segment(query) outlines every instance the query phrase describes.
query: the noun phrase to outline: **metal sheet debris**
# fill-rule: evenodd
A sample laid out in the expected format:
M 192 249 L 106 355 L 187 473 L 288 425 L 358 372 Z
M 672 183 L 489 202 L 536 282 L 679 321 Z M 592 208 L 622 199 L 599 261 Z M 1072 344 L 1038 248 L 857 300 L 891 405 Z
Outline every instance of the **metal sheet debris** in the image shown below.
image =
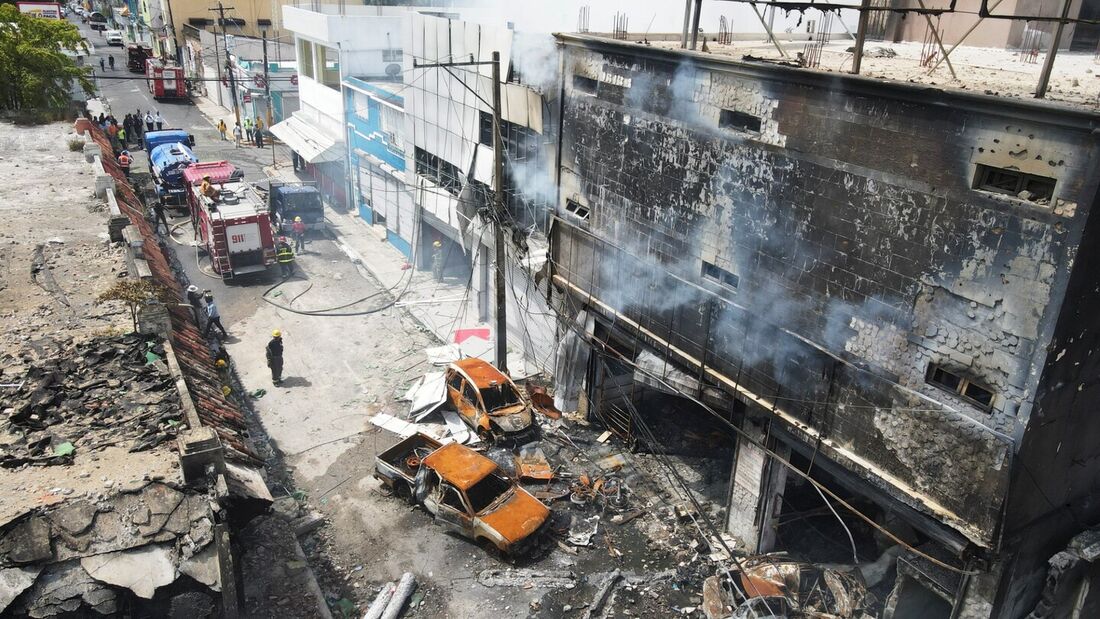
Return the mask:
M 553 480 L 554 472 L 541 448 L 534 444 L 529 443 L 520 447 L 515 456 L 517 478 L 522 480 L 545 481 Z
M 587 546 L 591 544 L 592 537 L 598 532 L 600 517 L 598 514 L 590 517 L 578 520 L 575 516 L 572 524 L 567 541 L 575 546 Z
M 446 392 L 443 372 L 432 372 L 426 374 L 413 383 L 403 397 L 403 399 L 411 402 L 410 406 L 409 419 L 419 422 L 436 410 L 446 401 Z

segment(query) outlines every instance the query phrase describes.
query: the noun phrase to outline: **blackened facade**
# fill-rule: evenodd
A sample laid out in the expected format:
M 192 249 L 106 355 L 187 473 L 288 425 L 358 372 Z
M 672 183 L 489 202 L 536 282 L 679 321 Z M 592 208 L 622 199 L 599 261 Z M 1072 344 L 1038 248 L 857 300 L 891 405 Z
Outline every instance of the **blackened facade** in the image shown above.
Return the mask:
M 1097 398 L 1081 370 L 1091 366 L 1095 321 L 1085 308 L 1098 289 L 1097 258 L 1084 242 L 1099 225 L 1089 216 L 1097 195 L 1098 116 L 1078 110 L 723 59 L 592 38 L 565 36 L 564 42 L 560 198 L 552 238 L 553 282 L 568 299 L 592 312 L 604 332 L 673 361 L 738 406 L 747 432 L 762 422 L 793 452 L 811 452 L 937 541 L 961 570 L 975 572 L 952 594 L 962 616 L 1016 617 L 1031 611 L 1042 588 L 1048 558 L 1097 517 L 1091 462 L 1100 452 L 1096 439 L 1100 421 L 1087 413 Z M 734 488 L 728 527 L 752 548 L 767 546 L 758 515 L 770 491 L 765 480 L 760 490 Z

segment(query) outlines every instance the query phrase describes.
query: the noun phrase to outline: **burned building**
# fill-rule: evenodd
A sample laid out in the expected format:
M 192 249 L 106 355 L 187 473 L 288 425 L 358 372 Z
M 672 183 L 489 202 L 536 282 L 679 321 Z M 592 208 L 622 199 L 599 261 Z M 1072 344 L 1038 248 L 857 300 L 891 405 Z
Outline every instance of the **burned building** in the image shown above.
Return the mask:
M 1020 617 L 1032 611 L 1056 589 L 1076 597 L 1079 611 L 1097 604 L 1048 561 L 1096 521 L 1100 508 L 1094 498 L 1100 422 L 1089 416 L 1095 393 L 1096 314 L 1089 305 L 1100 285 L 1093 238 L 1100 224 L 1090 214 L 1097 192 L 1098 114 L 1082 109 L 756 63 L 583 36 L 563 35 L 560 192 L 551 239 L 552 278 L 559 306 L 585 317 L 567 325 L 590 347 L 579 407 L 626 435 L 639 429 L 638 384 L 680 394 L 685 405 L 726 423 L 734 453 L 725 526 L 753 553 L 781 549 L 776 533 L 798 487 L 810 482 L 827 504 L 897 546 L 897 579 L 884 612 L 895 617 Z M 858 553 L 857 561 L 875 560 L 882 546 Z

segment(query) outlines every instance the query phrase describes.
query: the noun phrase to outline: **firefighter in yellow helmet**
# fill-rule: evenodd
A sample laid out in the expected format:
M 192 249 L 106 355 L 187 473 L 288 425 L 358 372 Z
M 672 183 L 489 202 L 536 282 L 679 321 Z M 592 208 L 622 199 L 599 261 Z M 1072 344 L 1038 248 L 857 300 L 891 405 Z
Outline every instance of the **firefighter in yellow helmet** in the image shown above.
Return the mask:
M 272 332 L 272 337 L 266 348 L 266 354 L 267 364 L 271 371 L 273 385 L 279 386 L 282 381 L 283 357 L 283 344 L 281 331 L 277 329 Z
M 276 246 L 276 260 L 279 264 L 282 271 L 283 278 L 288 279 L 293 275 L 295 255 L 285 237 L 280 236 L 277 241 Z

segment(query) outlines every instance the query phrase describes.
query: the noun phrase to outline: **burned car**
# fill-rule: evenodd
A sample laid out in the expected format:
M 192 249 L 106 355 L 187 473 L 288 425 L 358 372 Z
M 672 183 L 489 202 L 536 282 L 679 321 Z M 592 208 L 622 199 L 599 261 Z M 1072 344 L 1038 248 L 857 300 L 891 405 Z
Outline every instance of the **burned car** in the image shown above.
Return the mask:
M 530 405 L 523 399 L 514 383 L 504 374 L 487 362 L 476 358 L 468 358 L 452 362 L 448 367 L 445 374 L 447 397 L 450 404 L 476 433 L 487 442 L 502 438 L 522 443 L 536 438 L 537 430 Z
M 502 473 L 496 463 L 471 449 L 457 443 L 445 445 L 423 434 L 414 434 L 378 455 L 376 459 L 374 476 L 397 495 L 422 506 L 443 526 L 482 545 L 491 546 L 508 555 L 518 556 L 529 554 L 537 544 L 549 522 L 550 509 Z

